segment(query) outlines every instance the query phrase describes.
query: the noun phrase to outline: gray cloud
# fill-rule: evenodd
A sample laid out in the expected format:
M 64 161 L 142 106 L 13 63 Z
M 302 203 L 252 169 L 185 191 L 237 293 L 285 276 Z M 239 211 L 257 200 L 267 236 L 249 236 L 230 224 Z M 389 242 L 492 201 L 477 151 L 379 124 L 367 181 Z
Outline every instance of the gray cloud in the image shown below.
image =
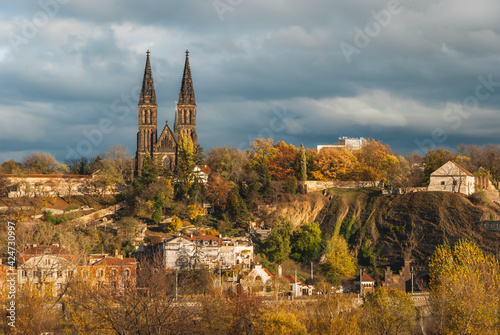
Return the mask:
M 135 152 L 138 87 L 141 83 L 146 51 L 150 48 L 159 107 L 159 128 L 163 128 L 166 119 L 173 125 L 173 107 L 179 91 L 185 49 L 189 49 L 198 107 L 199 139 L 207 149 L 214 145 L 246 146 L 254 137 L 269 136 L 299 145 L 301 141 L 308 146 L 335 141 L 338 136 L 363 136 L 382 140 L 400 152 L 419 150 L 415 142 L 430 138 L 436 128 L 442 129 L 448 139 L 439 145 L 450 149 L 462 142 L 480 144 L 498 141 L 498 111 L 500 103 L 500 23 L 495 14 L 500 12 L 500 3 L 488 0 L 472 2 L 463 0 L 401 1 L 398 8 L 362 48 L 355 43 L 360 31 L 372 28 L 377 16 L 388 12 L 389 1 L 300 1 L 196 1 L 172 2 L 148 1 L 88 1 L 44 0 L 44 4 L 58 4 L 52 15 L 37 2 L 12 2 L 5 4 L 0 17 L 0 112 L 0 161 L 19 157 L 31 151 L 52 151 L 63 161 L 67 153 L 66 146 L 75 147 L 104 119 L 110 119 L 114 130 L 91 148 L 92 155 L 104 150 L 106 146 L 122 143 Z M 467 97 L 476 97 L 478 85 L 488 76 L 492 77 L 490 86 L 481 88 L 480 93 L 489 93 L 459 125 L 443 116 L 451 105 L 462 109 Z M 358 50 L 347 63 L 340 44 L 347 43 Z M 28 24 L 37 24 L 36 31 L 26 36 Z M 40 12 L 48 15 L 46 22 L 35 21 Z M 124 114 L 118 117 L 111 109 L 119 106 Z

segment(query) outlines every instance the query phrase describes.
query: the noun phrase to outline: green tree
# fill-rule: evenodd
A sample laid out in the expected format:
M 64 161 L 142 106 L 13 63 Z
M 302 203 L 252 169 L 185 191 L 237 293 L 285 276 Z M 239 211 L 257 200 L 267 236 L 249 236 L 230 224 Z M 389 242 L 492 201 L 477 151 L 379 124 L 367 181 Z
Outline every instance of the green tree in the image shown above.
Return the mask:
M 437 247 L 429 265 L 430 275 L 430 287 L 432 311 L 439 333 L 460 334 L 497 334 L 498 330 L 497 312 L 500 294 L 500 268 L 498 260 L 494 256 L 483 251 L 470 241 L 460 240 L 452 247 L 446 244 Z
M 35 152 L 23 158 L 23 167 L 28 173 L 43 174 L 49 174 L 62 173 L 66 172 L 66 166 L 62 165 L 58 162 L 53 154 L 49 153 L 43 153 Z
M 287 218 L 280 217 L 279 220 L 275 220 L 273 223 L 274 227 L 273 227 L 269 236 L 264 243 L 263 251 L 267 258 L 271 261 L 277 263 L 281 263 L 288 259 L 291 249 L 290 239 L 292 231 L 290 222 Z
M 306 152 L 303 143 L 301 143 L 301 146 L 299 154 L 299 161 L 300 165 L 299 178 L 300 181 L 304 181 L 307 180 L 307 165 Z
M 321 231 L 317 223 L 305 223 L 293 234 L 292 239 L 292 253 L 291 258 L 297 261 L 300 261 L 306 263 L 318 259 L 321 248 Z
M 350 251 L 346 240 L 341 236 L 336 235 L 332 237 L 327 247 L 326 259 L 322 266 L 322 270 L 329 281 L 333 283 L 338 284 L 342 275 L 354 275 L 356 268 L 354 257 Z
M 395 335 L 404 334 L 411 334 L 416 322 L 416 310 L 410 297 L 403 292 L 391 289 L 385 289 L 380 287 L 373 293 L 367 293 L 363 307 L 363 318 L 360 319 L 361 327 L 365 334 Z
M 179 141 L 179 153 L 177 169 L 177 176 L 178 176 L 183 194 L 187 194 L 193 181 L 193 176 L 195 164 L 194 162 L 194 158 L 193 143 L 191 137 L 185 134 L 181 133 Z

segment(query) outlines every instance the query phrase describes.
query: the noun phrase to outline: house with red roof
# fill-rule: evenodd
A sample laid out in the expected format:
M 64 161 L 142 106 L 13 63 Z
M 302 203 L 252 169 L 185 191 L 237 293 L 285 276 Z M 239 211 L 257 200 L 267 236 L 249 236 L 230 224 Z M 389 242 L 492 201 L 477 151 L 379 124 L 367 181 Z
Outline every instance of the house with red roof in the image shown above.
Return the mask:
M 116 253 L 114 257 L 107 254 L 91 255 L 88 258 L 88 264 L 79 267 L 79 272 L 80 276 L 89 280 L 96 287 L 110 289 L 117 293 L 121 293 L 127 288 L 136 286 L 137 278 L 137 261 L 133 258 L 126 258 Z
M 27 286 L 38 290 L 44 295 L 49 295 L 56 296 L 64 291 L 69 282 L 77 272 L 79 257 L 57 244 L 52 245 L 33 245 L 20 253 L 17 266 L 18 282 L 21 286 Z

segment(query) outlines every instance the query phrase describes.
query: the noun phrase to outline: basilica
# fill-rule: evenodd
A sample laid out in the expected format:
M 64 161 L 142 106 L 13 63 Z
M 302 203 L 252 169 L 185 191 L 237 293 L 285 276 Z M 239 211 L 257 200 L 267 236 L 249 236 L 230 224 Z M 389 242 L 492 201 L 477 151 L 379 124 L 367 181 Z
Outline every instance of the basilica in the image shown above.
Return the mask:
M 185 62 L 178 102 L 175 109 L 175 121 L 172 130 L 169 126 L 167 121 L 159 136 L 157 128 L 157 104 L 150 58 L 150 53 L 148 50 L 141 91 L 138 106 L 138 122 L 137 145 L 136 155 L 133 161 L 134 176 L 140 176 L 145 155 L 151 154 L 157 162 L 161 162 L 164 166 L 173 171 L 177 163 L 179 148 L 179 142 L 181 134 L 191 137 L 194 147 L 197 147 L 196 117 L 196 104 L 189 60 L 189 52 L 186 50 Z

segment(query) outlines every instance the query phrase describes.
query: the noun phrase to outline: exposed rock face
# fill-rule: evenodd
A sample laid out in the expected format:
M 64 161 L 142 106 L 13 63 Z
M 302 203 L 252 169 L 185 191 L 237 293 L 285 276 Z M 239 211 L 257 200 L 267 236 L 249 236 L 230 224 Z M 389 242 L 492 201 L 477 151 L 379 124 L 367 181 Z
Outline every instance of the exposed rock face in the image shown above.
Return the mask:
M 402 267 L 404 258 L 410 258 L 421 264 L 427 264 L 436 246 L 445 243 L 452 244 L 461 239 L 471 240 L 483 249 L 500 256 L 500 233 L 487 231 L 478 224 L 485 220 L 498 220 L 500 216 L 500 206 L 483 195 L 479 194 L 467 197 L 459 194 L 444 192 L 423 192 L 392 196 L 380 196 L 380 191 L 373 189 L 353 189 L 349 190 L 331 189 L 323 195 L 313 194 L 284 198 L 268 207 L 270 213 L 265 216 L 266 221 L 282 216 L 290 219 L 294 229 L 306 222 L 318 222 L 326 237 L 337 233 L 346 237 L 357 256 L 361 265 L 374 268 L 389 266 L 396 268 Z

